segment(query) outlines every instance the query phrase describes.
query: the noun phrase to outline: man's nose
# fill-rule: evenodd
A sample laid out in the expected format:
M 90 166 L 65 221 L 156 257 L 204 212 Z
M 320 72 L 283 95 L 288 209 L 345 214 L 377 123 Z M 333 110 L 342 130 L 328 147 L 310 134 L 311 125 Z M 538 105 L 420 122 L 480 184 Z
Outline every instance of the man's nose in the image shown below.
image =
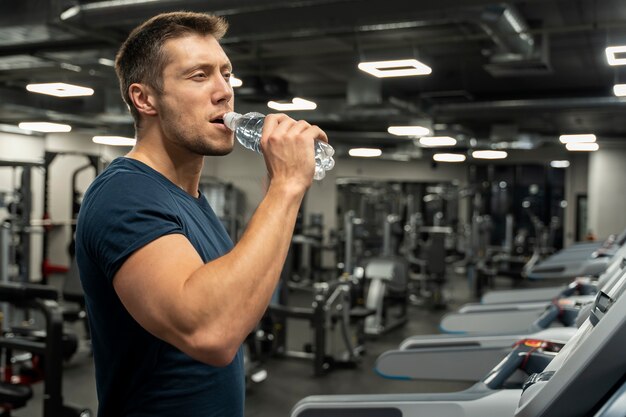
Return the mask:
M 213 102 L 217 103 L 225 101 L 230 101 L 233 96 L 233 89 L 228 80 L 220 76 L 213 94 Z

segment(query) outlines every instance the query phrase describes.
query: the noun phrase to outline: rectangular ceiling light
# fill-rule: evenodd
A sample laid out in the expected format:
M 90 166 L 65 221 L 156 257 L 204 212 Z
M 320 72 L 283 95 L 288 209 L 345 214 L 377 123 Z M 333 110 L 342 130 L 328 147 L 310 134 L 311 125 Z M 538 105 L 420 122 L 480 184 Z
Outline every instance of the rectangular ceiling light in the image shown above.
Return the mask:
M 607 47 L 605 51 L 609 65 L 613 66 L 626 65 L 626 44 L 621 46 L 617 46 Z
M 456 139 L 449 136 L 440 136 L 436 137 L 434 136 L 432 137 L 423 137 L 419 139 L 419 142 L 422 146 L 433 147 L 453 146 L 456 145 L 457 141 Z
M 304 99 L 298 97 L 294 97 L 291 103 L 282 103 L 274 101 L 269 101 L 267 104 L 268 107 L 278 111 L 288 111 L 309 110 L 313 110 L 317 108 L 317 104 L 315 102 Z
M 462 162 L 466 160 L 466 156 L 462 154 L 446 153 L 438 153 L 433 155 L 433 160 L 439 162 Z
M 379 78 L 394 77 L 408 76 L 427 75 L 431 73 L 432 69 L 428 66 L 415 59 L 404 59 L 402 60 L 363 62 L 358 64 L 359 69 L 372 75 Z
M 117 136 L 94 136 L 92 139 L 93 143 L 114 146 L 134 146 L 136 142 L 136 138 L 132 138 Z
M 599 149 L 599 145 L 596 143 L 592 143 L 586 142 L 588 143 L 567 143 L 566 145 L 566 149 L 570 151 L 596 151 Z
M 507 157 L 508 156 L 507 152 L 503 151 L 489 150 L 479 150 L 481 151 L 476 151 L 472 152 L 472 157 L 478 159 L 503 159 Z
M 553 168 L 567 168 L 570 166 L 570 162 L 567 160 L 553 160 L 552 162 L 551 160 L 550 166 Z
M 46 122 L 23 122 L 18 125 L 20 129 L 23 129 L 32 131 L 48 133 L 67 132 L 71 132 L 71 126 L 66 124 L 61 124 Z
M 25 87 L 28 91 L 37 93 L 50 95 L 58 97 L 66 97 L 89 96 L 94 95 L 94 90 L 90 88 L 74 85 L 63 83 L 41 83 L 37 84 L 29 84 Z
M 575 134 L 571 135 L 561 135 L 559 138 L 560 142 L 564 144 L 573 143 L 591 143 L 596 142 L 596 136 L 593 134 Z
M 626 84 L 615 84 L 613 88 L 614 95 L 619 97 L 626 96 Z
M 98 63 L 105 66 L 114 67 L 115 65 L 115 61 L 107 58 L 99 58 L 98 61 Z
M 382 155 L 382 151 L 380 149 L 372 148 L 354 148 L 349 150 L 349 155 L 353 157 L 378 157 Z
M 231 74 L 229 80 L 230 85 L 234 88 L 240 87 L 243 85 L 243 81 L 235 76 L 234 74 Z
M 403 136 L 420 137 L 425 136 L 430 134 L 430 131 L 427 127 L 417 126 L 389 126 L 387 130 L 389 133 L 398 136 Z

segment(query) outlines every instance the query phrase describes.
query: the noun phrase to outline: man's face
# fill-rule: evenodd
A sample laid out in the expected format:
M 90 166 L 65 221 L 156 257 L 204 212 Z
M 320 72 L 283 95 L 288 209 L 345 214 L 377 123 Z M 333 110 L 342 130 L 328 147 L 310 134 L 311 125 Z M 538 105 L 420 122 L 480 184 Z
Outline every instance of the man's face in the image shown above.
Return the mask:
M 190 35 L 185 37 L 168 40 L 164 45 L 164 51 L 168 60 L 163 72 L 163 92 L 157 97 L 158 113 L 164 135 L 174 144 L 199 155 L 224 155 L 231 152 L 234 144 L 233 133 L 224 126 L 222 118 L 225 113 L 233 110 L 234 100 L 233 90 L 229 83 L 229 79 L 232 68 L 229 60 L 216 39 L 211 36 Z

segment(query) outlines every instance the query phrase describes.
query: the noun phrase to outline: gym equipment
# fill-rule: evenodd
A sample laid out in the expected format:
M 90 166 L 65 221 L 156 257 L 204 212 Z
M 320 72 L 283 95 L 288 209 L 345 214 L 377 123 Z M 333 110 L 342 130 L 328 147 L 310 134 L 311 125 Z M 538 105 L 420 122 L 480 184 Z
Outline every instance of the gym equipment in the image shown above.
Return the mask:
M 6 302 L 21 308 L 36 309 L 43 313 L 46 321 L 45 328 L 45 338 L 41 340 L 32 340 L 32 338 L 23 338 L 18 335 L 6 333 L 0 338 L 0 350 L 4 350 L 5 365 L 5 376 L 10 376 L 11 365 L 9 361 L 14 350 L 29 352 L 43 357 L 43 374 L 44 392 L 43 417 L 89 417 L 93 415 L 90 410 L 65 404 L 62 397 L 63 347 L 63 326 L 62 313 L 57 303 L 58 295 L 56 289 L 46 286 L 30 284 L 0 283 L 0 302 Z M 10 417 L 10 409 L 18 408 L 24 405 L 31 395 L 24 387 L 16 387 L 5 381 L 0 383 L 0 389 L 8 407 L 3 416 Z
M 365 304 L 366 309 L 375 311 L 376 313 L 365 318 L 365 334 L 376 336 L 383 334 L 404 325 L 408 321 L 407 312 L 408 297 L 407 286 L 408 266 L 405 260 L 398 257 L 389 256 L 375 258 L 368 261 L 364 271 L 364 278 L 369 281 Z M 391 308 L 395 305 L 400 306 L 397 312 Z
M 262 362 L 263 356 L 262 348 L 260 343 L 264 336 L 263 332 L 259 326 L 255 330 L 248 335 L 242 346 L 243 349 L 245 384 L 247 390 L 251 389 L 252 385 L 260 383 L 266 380 L 268 375 L 267 370 L 263 368 Z
M 513 286 L 527 279 L 527 271 L 544 258 L 562 245 L 562 210 L 560 204 L 564 195 L 563 182 L 557 179 L 562 177 L 562 172 L 554 172 L 543 166 L 522 164 L 514 167 L 491 165 L 471 166 L 469 173 L 471 186 L 463 193 L 463 197 L 472 197 L 471 207 L 468 217 L 471 221 L 468 231 L 469 241 L 465 261 L 468 280 L 477 297 L 498 278 L 507 277 L 513 279 Z
M 575 293 L 583 295 L 586 294 L 595 294 L 596 286 L 592 284 L 592 279 L 589 277 L 577 277 L 569 284 L 565 286 L 534 288 L 511 290 L 503 290 L 491 291 L 484 294 L 480 301 L 480 305 L 499 304 L 521 302 L 535 302 L 546 301 L 567 296 Z
M 441 308 L 445 308 L 447 301 L 444 295 L 444 285 L 446 281 L 447 262 L 446 257 L 446 240 L 452 233 L 451 227 L 435 226 L 430 227 L 420 226 L 416 230 L 420 237 L 419 244 L 418 258 L 413 257 L 411 253 L 415 251 L 415 247 L 407 251 L 410 255 L 406 257 L 411 264 L 419 269 L 420 273 L 411 275 L 413 293 L 410 300 L 415 304 L 426 304 L 436 309 Z
M 237 241 L 243 232 L 244 217 L 246 205 L 245 196 L 243 192 L 232 184 L 223 182 L 213 178 L 203 177 L 199 185 L 199 189 L 215 213 L 222 222 L 233 242 Z
M 493 305 L 491 309 L 464 313 L 450 313 L 445 315 L 440 322 L 440 330 L 444 333 L 464 334 L 481 333 L 498 334 L 516 332 L 532 332 L 547 328 L 557 321 L 564 326 L 573 326 L 580 307 L 593 300 L 593 295 L 558 299 L 548 303 L 537 303 Z
M 596 243 L 575 245 L 556 254 L 549 257 L 528 270 L 527 274 L 529 279 L 533 280 L 550 279 L 569 279 L 580 276 L 596 276 L 602 273 L 607 267 L 611 258 L 619 248 L 623 246 L 626 241 L 626 229 L 619 236 L 610 236 L 599 247 Z
M 557 321 L 566 327 L 575 325 L 578 312 L 581 306 L 593 300 L 593 295 L 579 295 L 562 298 L 557 298 L 548 303 L 539 302 L 475 305 L 465 313 L 459 312 L 444 315 L 440 323 L 440 329 L 446 333 L 486 333 L 497 334 L 517 332 L 522 333 L 532 333 L 548 327 Z M 619 277 L 617 265 L 620 265 L 621 260 L 626 254 L 626 245 L 616 255 L 613 260 L 615 266 L 608 269 L 599 282 L 603 291 L 614 286 Z
M 78 321 L 82 322 L 86 341 L 90 342 L 90 331 L 87 314 L 86 305 L 84 294 L 82 287 L 77 263 L 74 257 L 72 257 L 70 266 L 64 280 L 61 293 L 63 301 L 62 315 L 65 322 L 73 323 Z
M 457 417 L 502 417 L 506 416 L 523 417 L 543 417 L 561 415 L 570 417 L 587 416 L 599 409 L 615 394 L 620 392 L 626 372 L 626 356 L 622 354 L 626 340 L 626 297 L 622 297 L 625 273 L 619 283 L 608 293 L 599 293 L 594 302 L 591 315 L 561 350 L 560 344 L 536 341 L 514 351 L 482 381 L 467 390 L 455 393 L 315 396 L 302 399 L 292 410 L 291 417 L 329 417 L 350 416 L 381 417 L 393 416 L 398 417 L 436 416 Z M 539 374 L 529 378 L 522 389 L 497 389 L 505 385 L 503 378 L 522 368 Z M 548 363 L 542 371 L 538 369 Z
M 626 381 L 620 389 L 615 392 L 598 412 L 596 413 L 594 417 L 617 417 L 623 414 L 626 402 Z
M 29 282 L 31 279 L 31 250 L 32 244 L 31 221 L 31 217 L 33 209 L 32 190 L 32 186 L 33 170 L 42 168 L 43 164 L 38 162 L 16 161 L 4 161 L 0 160 L 0 167 L 4 167 L 12 169 L 14 178 L 18 169 L 21 170 L 19 189 L 16 184 L 14 190 L 11 194 L 13 199 L 7 204 L 8 216 L 2 222 L 8 224 L 12 238 L 12 243 L 9 256 L 11 263 L 17 266 L 17 270 L 15 274 L 10 274 L 16 276 L 16 280 L 22 282 Z
M 387 378 L 406 379 L 436 379 L 477 381 L 483 375 L 489 367 L 494 366 L 504 353 L 509 351 L 512 345 L 523 339 L 537 339 L 563 343 L 570 339 L 576 329 L 572 327 L 568 328 L 560 328 L 556 327 L 536 332 L 523 332 L 516 334 L 482 334 L 457 336 L 447 335 L 436 335 L 411 337 L 402 342 L 398 350 L 392 350 L 384 353 L 378 358 L 375 369 L 382 376 Z M 625 273 L 623 257 L 619 257 L 599 280 L 599 288 L 605 291 L 610 291 L 614 286 L 619 284 Z M 449 366 L 450 363 L 463 363 L 458 368 Z
M 489 304 L 538 301 L 547 301 L 576 292 L 580 294 L 590 294 L 595 292 L 595 286 L 590 284 L 591 277 L 581 276 L 577 276 L 569 285 L 565 286 L 535 288 L 491 291 L 484 294 L 479 302 L 482 304 Z M 578 243 L 560 251 L 546 260 L 552 263 L 557 263 L 556 259 L 560 259 L 558 263 L 566 263 L 569 261 L 578 261 L 582 258 L 586 258 L 601 248 L 610 248 L 625 235 L 626 230 L 618 235 L 613 235 L 601 243 L 596 242 L 588 243 Z M 609 261 L 614 266 L 615 262 Z
M 293 244 L 290 248 L 286 258 L 277 290 L 261 322 L 262 338 L 261 345 L 266 345 L 270 355 L 291 358 L 312 360 L 314 376 L 321 376 L 336 368 L 352 368 L 357 366 L 364 351 L 364 340 L 363 323 L 366 318 L 375 312 L 355 305 L 353 294 L 356 294 L 362 277 L 352 275 L 353 269 L 350 262 L 351 238 L 347 238 L 346 251 L 347 255 L 343 273 L 338 278 L 312 283 L 313 299 L 309 307 L 297 307 L 289 305 L 289 292 L 292 288 L 303 290 L 309 289 L 298 282 L 295 286 L 291 283 L 297 251 Z M 313 330 L 311 342 L 305 344 L 302 350 L 291 350 L 287 348 L 288 319 L 307 321 Z M 342 352 L 338 354 L 333 351 L 331 334 L 336 328 L 340 331 Z M 300 235 L 302 222 L 296 221 L 296 236 Z M 348 228 L 350 234 L 353 228 Z
M 606 403 L 607 399 L 617 392 L 623 383 L 626 372 L 626 358 L 623 354 L 623 347 L 626 342 L 626 301 L 623 295 L 624 286 L 622 285 L 608 293 L 599 292 L 589 317 L 573 338 L 546 368 L 540 373 L 531 377 L 525 384 L 515 415 L 517 417 L 564 415 L 576 417 L 589 415 Z
M 362 334 L 363 320 L 374 312 L 363 308 L 352 308 L 351 295 L 354 279 L 345 273 L 338 279 L 330 283 L 323 282 L 314 284 L 314 300 L 310 308 L 294 307 L 272 304 L 268 308 L 268 313 L 277 325 L 273 326 L 274 337 L 276 345 L 273 349 L 273 353 L 280 356 L 312 360 L 314 376 L 321 376 L 336 368 L 353 368 L 357 366 L 364 351 L 364 335 Z M 285 324 L 287 319 L 298 319 L 308 321 L 313 330 L 313 342 L 302 351 L 294 351 L 286 349 Z M 340 329 L 345 349 L 344 355 L 334 356 L 328 353 L 328 334 L 337 324 Z M 356 344 L 353 344 L 350 327 L 354 322 L 356 330 Z
M 49 274 L 56 273 L 67 273 L 69 269 L 68 267 L 51 264 L 49 260 L 50 250 L 50 235 L 53 231 L 55 226 L 70 226 L 71 230 L 68 248 L 68 252 L 71 259 L 74 255 L 74 235 L 76 228 L 76 222 L 82 201 L 82 192 L 79 191 L 78 184 L 79 175 L 83 172 L 92 169 L 94 178 L 100 173 L 105 164 L 100 156 L 78 152 L 54 152 L 46 151 L 44 155 L 43 169 L 44 175 L 43 218 L 40 225 L 43 226 L 43 255 L 41 284 L 48 284 Z M 52 164 L 57 158 L 62 156 L 70 156 L 83 157 L 87 159 L 86 163 L 73 170 L 71 177 L 71 210 L 69 222 L 53 220 L 50 219 L 50 173 Z M 29 223 L 33 223 L 29 218 Z
M 529 334 L 461 336 L 445 335 L 415 336 L 402 342 L 399 349 L 385 352 L 378 357 L 374 369 L 377 374 L 387 379 L 418 380 L 478 381 L 518 344 L 525 340 L 541 340 L 552 343 L 564 343 L 571 339 L 577 329 L 573 327 L 565 328 L 552 328 Z M 514 382 L 522 382 L 523 375 L 515 375 Z
M 378 336 L 404 325 L 408 319 L 407 313 L 408 297 L 408 262 L 403 258 L 393 255 L 393 237 L 392 228 L 400 219 L 396 216 L 390 215 L 385 218 L 383 238 L 383 250 L 381 256 L 365 260 L 364 279 L 367 284 L 365 299 L 365 308 L 376 313 L 365 318 L 365 334 L 372 336 Z M 347 212 L 346 228 L 354 224 L 352 220 L 353 212 Z M 351 244 L 348 238 L 345 245 Z M 349 237 L 353 237 L 350 232 Z

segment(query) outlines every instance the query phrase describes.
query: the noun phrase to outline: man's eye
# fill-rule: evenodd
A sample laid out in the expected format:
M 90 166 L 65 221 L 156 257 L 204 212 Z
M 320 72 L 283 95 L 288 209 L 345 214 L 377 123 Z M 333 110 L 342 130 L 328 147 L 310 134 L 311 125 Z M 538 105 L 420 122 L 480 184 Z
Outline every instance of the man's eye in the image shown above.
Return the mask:
M 206 74 L 203 72 L 198 72 L 200 73 L 193 74 L 192 78 L 206 78 Z
M 232 74 L 230 73 L 224 73 L 223 75 L 225 79 L 230 79 Z

